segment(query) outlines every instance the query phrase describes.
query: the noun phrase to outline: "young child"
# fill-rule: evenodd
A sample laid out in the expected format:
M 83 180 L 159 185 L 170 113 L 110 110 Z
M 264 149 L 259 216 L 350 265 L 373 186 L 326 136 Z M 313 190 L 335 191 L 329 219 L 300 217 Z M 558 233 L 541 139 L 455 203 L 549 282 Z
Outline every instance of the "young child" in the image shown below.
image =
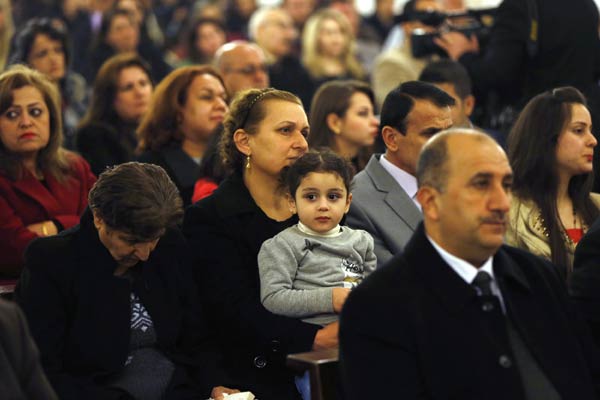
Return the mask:
M 338 225 L 350 206 L 352 196 L 349 190 L 353 170 L 348 162 L 331 151 L 318 152 L 310 151 L 301 157 L 285 172 L 284 182 L 290 194 L 289 202 L 291 211 L 298 214 L 299 223 L 281 232 L 272 238 L 264 242 L 258 255 L 258 261 L 261 284 L 261 301 L 268 310 L 276 314 L 300 318 L 306 322 L 323 325 L 337 321 L 339 313 L 351 289 L 376 268 L 373 238 L 364 230 L 355 230 Z

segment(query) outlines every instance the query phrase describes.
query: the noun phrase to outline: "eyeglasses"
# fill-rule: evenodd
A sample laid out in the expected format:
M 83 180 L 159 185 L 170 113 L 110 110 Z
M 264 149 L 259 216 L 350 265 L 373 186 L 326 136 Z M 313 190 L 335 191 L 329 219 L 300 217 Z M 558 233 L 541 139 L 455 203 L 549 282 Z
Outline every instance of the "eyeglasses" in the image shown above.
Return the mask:
M 244 75 L 253 75 L 260 71 L 264 73 L 268 73 L 268 66 L 263 64 L 264 65 L 248 65 L 244 67 L 240 68 L 227 68 L 226 70 L 227 72 L 238 73 Z

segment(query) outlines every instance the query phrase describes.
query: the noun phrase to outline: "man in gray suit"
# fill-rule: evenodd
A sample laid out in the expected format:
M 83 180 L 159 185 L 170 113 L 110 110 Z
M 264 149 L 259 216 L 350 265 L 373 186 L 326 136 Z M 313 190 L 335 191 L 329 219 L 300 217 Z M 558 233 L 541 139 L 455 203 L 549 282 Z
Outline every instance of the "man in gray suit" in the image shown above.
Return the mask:
M 346 224 L 351 227 L 365 230 L 373 236 L 379 267 L 402 249 L 412 235 L 422 218 L 420 206 L 416 201 L 417 184 L 415 176 L 417 160 L 422 147 L 427 140 L 437 133 L 452 126 L 451 107 L 455 105 L 454 99 L 442 90 L 428 83 L 409 80 L 387 94 L 381 112 L 380 129 L 386 148 L 386 153 L 373 155 L 366 167 L 354 179 L 352 192 L 353 200 L 346 219 Z

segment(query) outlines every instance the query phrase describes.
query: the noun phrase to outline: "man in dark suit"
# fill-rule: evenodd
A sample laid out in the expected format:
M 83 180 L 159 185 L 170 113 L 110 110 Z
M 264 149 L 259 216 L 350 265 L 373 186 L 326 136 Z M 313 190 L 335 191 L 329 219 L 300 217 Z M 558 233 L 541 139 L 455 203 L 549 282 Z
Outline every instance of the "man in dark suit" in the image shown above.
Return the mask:
M 348 400 L 370 398 L 491 400 L 548 399 L 596 399 L 598 394 L 599 371 L 596 350 L 584 326 L 569 306 L 567 295 L 552 265 L 528 253 L 502 244 L 510 205 L 512 172 L 504 151 L 488 136 L 477 131 L 455 130 L 439 134 L 424 146 L 417 168 L 418 200 L 422 204 L 424 220 L 401 254 L 376 272 L 351 293 L 342 312 L 340 335 L 343 385 Z
M 378 261 L 378 267 L 382 265 L 403 248 L 422 219 L 420 209 L 416 201 L 417 184 L 415 174 L 418 155 L 425 142 L 436 133 L 452 126 L 451 108 L 456 103 L 447 93 L 428 83 L 416 81 L 411 81 L 403 84 L 388 94 L 384 102 L 380 118 L 381 134 L 387 149 L 385 153 L 373 155 L 364 170 L 357 174 L 353 183 L 353 201 L 346 218 L 347 226 L 365 230 L 373 236 L 375 243 L 375 251 Z

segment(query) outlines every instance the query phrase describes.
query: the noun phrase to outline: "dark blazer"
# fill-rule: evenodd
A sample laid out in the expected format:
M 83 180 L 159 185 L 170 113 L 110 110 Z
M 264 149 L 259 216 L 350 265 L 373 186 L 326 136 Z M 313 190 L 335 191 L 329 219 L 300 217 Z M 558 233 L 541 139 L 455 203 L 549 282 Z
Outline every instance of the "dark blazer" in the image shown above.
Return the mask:
M 97 179 L 90 170 L 88 163 L 80 157 L 72 154 L 72 176 L 62 183 L 58 181 L 49 173 L 44 173 L 45 184 L 26 171 L 23 178 L 15 181 L 0 173 L 0 276 L 9 277 L 17 277 L 23 267 L 23 255 L 25 247 L 38 236 L 25 227 L 29 225 L 51 219 L 64 228 L 70 228 L 77 224 L 87 205 L 88 192 Z
M 364 170 L 357 174 L 353 180 L 352 191 L 353 197 L 349 212 L 346 217 L 346 224 L 352 228 L 365 230 L 373 236 L 375 244 L 375 251 L 378 267 L 382 266 L 396 254 L 400 252 L 414 232 L 422 218 L 421 212 L 410 197 L 392 176 L 384 169 L 379 160 L 383 155 L 379 154 L 372 156 Z
M 573 268 L 572 272 L 569 279 L 569 292 L 575 304 L 587 322 L 591 329 L 594 340 L 600 347 L 600 219 L 597 219 L 590 229 L 580 241 L 576 247 Z
M 0 389 L 1 397 L 7 399 L 30 399 L 51 400 L 58 399 L 44 374 L 40 363 L 38 351 L 30 334 L 25 318 L 20 310 L 15 304 L 0 300 L 0 372 Z
M 272 314 L 263 307 L 260 301 L 260 286 L 257 258 L 260 247 L 264 241 L 297 222 L 296 217 L 279 223 L 268 218 L 256 204 L 244 184 L 240 175 L 234 174 L 225 180 L 213 194 L 190 207 L 186 211 L 183 229 L 193 253 L 195 276 L 211 312 L 211 323 L 219 330 L 219 337 L 227 358 L 228 366 L 234 369 L 242 387 L 248 387 L 260 400 L 298 399 L 291 372 L 284 366 L 284 358 L 289 353 L 303 352 L 311 350 L 315 335 L 320 326 L 305 323 L 297 319 Z
M 208 397 L 211 387 L 224 383 L 219 381 L 217 359 L 208 336 L 209 330 L 204 320 L 187 265 L 185 240 L 177 230 L 170 230 L 163 236 L 147 261 L 139 264 L 133 269 L 134 281 L 112 275 L 117 265 L 108 251 L 99 240 L 97 232 L 89 209 L 82 217 L 80 225 L 57 236 L 35 240 L 27 249 L 25 269 L 16 290 L 16 300 L 23 308 L 42 356 L 42 363 L 50 381 L 61 399 L 118 399 L 122 394 L 103 386 L 104 380 L 122 369 L 129 353 L 131 317 L 130 294 L 134 290 L 152 318 L 157 337 L 157 348 L 175 363 L 176 367 L 168 393 L 170 399 L 182 398 L 190 389 L 188 374 L 192 374 L 202 396 Z
M 177 187 L 183 200 L 184 206 L 190 205 L 195 184 L 199 176 L 200 171 L 199 166 L 192 158 L 183 151 L 179 142 L 174 142 L 165 146 L 160 151 L 147 151 L 143 153 L 138 157 L 138 161 L 157 165 L 162 167 L 173 181 Z
M 347 399 L 375 399 L 390 396 L 399 399 L 524 400 L 522 381 L 514 363 L 506 361 L 513 358 L 504 329 L 491 330 L 484 322 L 487 308 L 482 308 L 475 290 L 447 265 L 427 239 L 422 223 L 402 253 L 385 266 L 376 271 L 351 293 L 342 311 L 340 337 L 343 380 Z M 564 286 L 550 264 L 526 252 L 503 245 L 494 256 L 493 268 L 510 318 L 536 360 L 563 399 L 597 399 L 600 374 L 598 354 L 585 325 L 570 306 Z

